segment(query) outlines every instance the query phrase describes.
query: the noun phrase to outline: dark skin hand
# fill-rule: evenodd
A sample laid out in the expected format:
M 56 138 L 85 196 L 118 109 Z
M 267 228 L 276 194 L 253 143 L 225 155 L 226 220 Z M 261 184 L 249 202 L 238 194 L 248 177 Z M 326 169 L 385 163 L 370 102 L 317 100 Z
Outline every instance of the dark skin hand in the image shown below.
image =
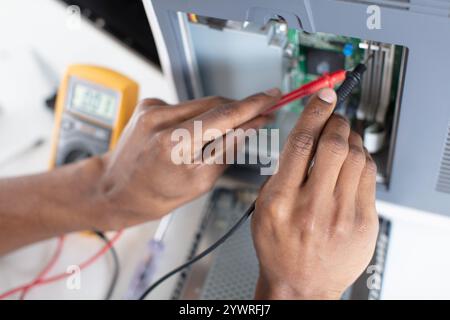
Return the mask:
M 260 264 L 260 275 L 256 292 L 256 299 L 339 299 L 343 293 L 358 277 L 368 265 L 374 251 L 378 230 L 378 219 L 375 205 L 376 167 L 374 162 L 364 149 L 361 137 L 350 130 L 350 126 L 346 119 L 336 115 L 331 115 L 334 108 L 336 97 L 332 90 L 324 90 L 311 99 L 290 135 L 280 158 L 278 173 L 272 176 L 264 186 L 257 201 L 252 225 L 255 245 Z M 314 157 L 314 164 L 311 169 L 311 161 Z
M 272 118 L 260 115 L 277 102 L 281 94 L 278 88 L 264 93 L 257 94 L 240 101 L 234 101 L 218 97 L 212 97 L 170 106 L 161 100 L 147 99 L 140 103 L 122 135 L 115 150 L 101 157 L 96 157 L 41 174 L 30 176 L 0 180 L 0 255 L 34 242 L 70 232 L 85 230 L 117 230 L 148 221 L 158 219 L 185 203 L 190 201 L 209 191 L 226 168 L 226 165 L 206 164 L 176 165 L 171 159 L 172 142 L 171 135 L 174 129 L 185 128 L 192 133 L 194 121 L 202 121 L 204 129 L 215 128 L 224 134 L 229 128 L 261 128 Z M 202 141 L 196 148 L 202 148 L 209 141 Z
M 0 255 L 34 242 L 71 232 L 86 230 L 117 230 L 159 218 L 210 190 L 226 168 L 223 164 L 200 163 L 176 165 L 171 159 L 172 142 L 171 135 L 174 129 L 183 128 L 192 133 L 194 121 L 202 121 L 203 129 L 213 128 L 218 130 L 218 136 L 191 145 L 193 157 L 213 139 L 233 128 L 261 128 L 272 118 L 261 115 L 279 100 L 281 95 L 278 89 L 237 101 L 214 97 L 183 103 L 174 107 L 155 99 L 147 99 L 140 103 L 114 151 L 100 157 L 93 158 L 37 175 L 0 180 Z M 363 150 L 361 138 L 351 131 L 346 120 L 332 115 L 335 92 L 326 88 L 312 98 L 293 131 L 281 155 L 278 172 L 267 181 L 259 195 L 252 223 L 253 235 L 260 264 L 260 275 L 255 297 L 259 299 L 289 299 L 338 298 L 366 267 L 374 250 L 378 224 L 375 208 L 375 166 L 369 155 Z M 315 164 L 309 169 L 312 158 Z

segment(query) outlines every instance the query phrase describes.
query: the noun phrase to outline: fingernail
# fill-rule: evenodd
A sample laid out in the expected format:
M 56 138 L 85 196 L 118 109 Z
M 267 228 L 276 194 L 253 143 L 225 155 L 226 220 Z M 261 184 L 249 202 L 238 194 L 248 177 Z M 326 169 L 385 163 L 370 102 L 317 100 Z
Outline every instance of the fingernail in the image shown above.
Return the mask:
M 330 104 L 336 101 L 336 94 L 334 90 L 330 88 L 322 88 L 318 93 L 318 97 L 323 101 Z
M 282 94 L 281 93 L 281 92 L 279 88 L 271 88 L 273 89 L 266 90 L 264 93 L 269 96 L 276 97 Z

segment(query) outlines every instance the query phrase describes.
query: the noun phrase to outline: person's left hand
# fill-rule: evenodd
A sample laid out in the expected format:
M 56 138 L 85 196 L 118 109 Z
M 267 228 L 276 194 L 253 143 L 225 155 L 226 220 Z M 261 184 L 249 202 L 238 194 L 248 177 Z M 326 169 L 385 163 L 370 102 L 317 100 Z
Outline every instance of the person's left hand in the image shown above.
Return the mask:
M 98 185 L 98 194 L 102 204 L 100 212 L 105 212 L 99 220 L 99 229 L 117 229 L 160 218 L 174 209 L 210 190 L 225 169 L 227 164 L 211 164 L 203 162 L 188 164 L 176 164 L 171 157 L 175 144 L 172 140 L 172 133 L 177 129 L 185 129 L 194 139 L 194 121 L 201 121 L 203 132 L 210 128 L 218 132 L 212 139 L 192 142 L 192 157 L 196 157 L 206 145 L 216 138 L 221 137 L 230 129 L 241 128 L 245 130 L 251 128 L 259 128 L 265 125 L 272 117 L 260 115 L 277 102 L 281 94 L 277 88 L 269 92 L 257 94 L 240 101 L 233 101 L 218 97 L 212 97 L 188 102 L 175 106 L 170 106 L 161 100 L 147 99 L 140 103 L 124 132 L 115 150 L 103 157 L 104 168 Z

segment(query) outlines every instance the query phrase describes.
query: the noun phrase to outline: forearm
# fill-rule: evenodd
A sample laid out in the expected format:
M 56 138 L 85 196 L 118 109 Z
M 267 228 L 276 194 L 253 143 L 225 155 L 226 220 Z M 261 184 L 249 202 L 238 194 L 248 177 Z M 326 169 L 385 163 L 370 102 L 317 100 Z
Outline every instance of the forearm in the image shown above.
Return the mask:
M 91 229 L 97 227 L 97 223 L 101 218 L 102 197 L 99 196 L 98 181 L 101 175 L 103 163 L 100 159 L 95 158 L 64 167 L 49 172 L 36 175 L 0 180 L 0 256 L 20 247 L 34 242 L 74 231 Z

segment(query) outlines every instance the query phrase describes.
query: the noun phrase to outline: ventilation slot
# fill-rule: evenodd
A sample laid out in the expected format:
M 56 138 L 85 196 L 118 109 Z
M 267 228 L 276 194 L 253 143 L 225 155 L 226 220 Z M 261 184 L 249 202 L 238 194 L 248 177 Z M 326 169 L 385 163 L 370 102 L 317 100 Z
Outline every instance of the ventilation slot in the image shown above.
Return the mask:
M 431 15 L 450 17 L 450 0 L 341 0 L 339 1 L 347 2 L 358 3 L 370 5 L 377 5 L 381 7 L 405 10 Z
M 450 194 L 450 122 L 449 124 L 447 138 L 445 143 L 444 150 L 441 162 L 440 170 L 437 184 L 436 189 L 438 191 Z

